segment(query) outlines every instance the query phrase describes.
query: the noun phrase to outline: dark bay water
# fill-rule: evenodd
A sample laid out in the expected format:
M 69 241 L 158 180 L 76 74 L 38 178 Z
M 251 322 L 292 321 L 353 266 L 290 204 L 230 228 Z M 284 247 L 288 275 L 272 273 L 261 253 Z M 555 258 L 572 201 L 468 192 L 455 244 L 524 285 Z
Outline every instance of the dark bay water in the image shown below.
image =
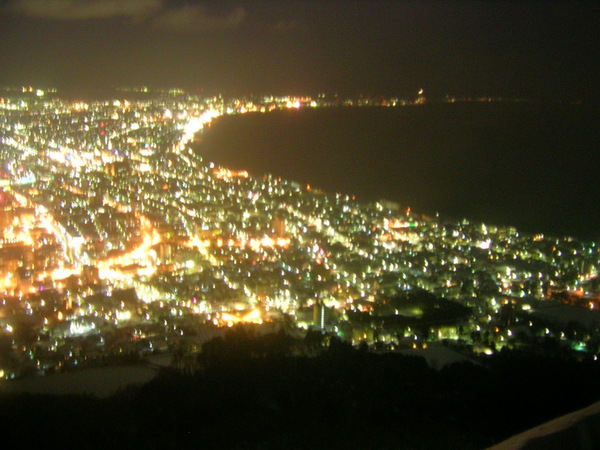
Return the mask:
M 338 108 L 291 111 L 221 117 L 203 135 L 197 149 L 205 159 L 230 168 L 245 169 L 254 175 L 269 173 L 331 191 L 352 194 L 365 201 L 390 199 L 421 213 L 433 213 L 503 225 L 512 225 L 525 231 L 574 236 L 586 239 L 600 239 L 599 188 L 600 155 L 600 118 L 597 108 L 583 105 L 540 104 L 524 103 L 481 103 L 437 104 L 396 108 Z

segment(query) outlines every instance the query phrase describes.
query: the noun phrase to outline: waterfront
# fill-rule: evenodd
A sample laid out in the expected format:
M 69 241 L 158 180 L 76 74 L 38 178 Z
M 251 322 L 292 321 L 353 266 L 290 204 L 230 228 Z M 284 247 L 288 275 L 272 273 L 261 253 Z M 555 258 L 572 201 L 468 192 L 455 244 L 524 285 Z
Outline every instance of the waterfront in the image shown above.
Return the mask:
M 201 137 L 196 149 L 205 158 L 227 167 L 246 170 L 255 175 L 270 173 L 334 192 L 353 194 L 365 201 L 388 199 L 410 207 L 417 212 L 478 220 L 493 224 L 514 226 L 524 231 L 573 236 L 585 239 L 598 239 L 598 212 L 594 205 L 599 192 L 594 172 L 600 164 L 598 153 L 599 131 L 595 124 L 597 108 L 586 105 L 547 104 L 524 102 L 464 103 L 442 103 L 401 108 L 346 108 L 310 109 L 221 117 Z

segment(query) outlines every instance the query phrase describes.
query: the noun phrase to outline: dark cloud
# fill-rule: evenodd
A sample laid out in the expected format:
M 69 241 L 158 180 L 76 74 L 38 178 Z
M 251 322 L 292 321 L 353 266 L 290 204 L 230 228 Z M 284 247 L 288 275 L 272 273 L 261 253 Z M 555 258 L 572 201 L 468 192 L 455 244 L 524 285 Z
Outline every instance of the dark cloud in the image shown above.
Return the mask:
M 122 17 L 138 18 L 147 16 L 157 12 L 164 8 L 163 0 L 14 0 L 11 5 L 14 11 L 33 17 L 62 20 L 80 20 L 101 18 Z
M 181 32 L 196 31 L 209 31 L 224 30 L 238 27 L 244 21 L 246 14 L 244 8 L 240 7 L 235 8 L 225 13 L 214 14 L 202 5 L 187 5 L 177 9 L 166 9 L 152 19 L 152 23 L 158 28 Z
M 155 28 L 179 32 L 210 31 L 225 30 L 235 28 L 243 22 L 246 16 L 246 11 L 243 7 L 217 8 L 208 8 L 209 3 L 178 3 L 165 0 L 13 0 L 10 5 L 13 12 L 35 18 L 54 20 L 73 21 L 93 19 L 110 19 L 116 17 L 123 17 L 138 22 L 145 22 Z
M 301 22 L 298 20 L 281 20 L 276 23 L 274 27 L 275 31 L 284 33 L 296 30 L 299 30 L 301 27 Z

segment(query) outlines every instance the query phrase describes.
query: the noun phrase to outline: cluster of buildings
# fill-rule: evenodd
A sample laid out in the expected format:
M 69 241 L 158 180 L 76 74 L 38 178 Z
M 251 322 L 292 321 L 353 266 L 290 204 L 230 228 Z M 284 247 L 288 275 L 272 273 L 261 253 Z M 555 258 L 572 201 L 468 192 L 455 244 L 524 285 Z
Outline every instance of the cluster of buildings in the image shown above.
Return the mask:
M 314 328 L 383 350 L 422 348 L 441 342 L 454 343 L 466 351 L 492 353 L 506 346 L 536 345 L 552 340 L 560 347 L 594 357 L 600 350 L 599 287 L 597 277 L 600 259 L 598 243 L 521 233 L 512 228 L 423 216 L 391 202 L 362 203 L 349 195 L 326 193 L 312 187 L 272 176 L 258 177 L 216 166 L 203 159 L 195 137 L 220 115 L 294 108 L 345 106 L 400 106 L 412 103 L 395 99 L 338 99 L 299 97 L 271 97 L 252 99 L 190 96 L 180 91 L 151 92 L 144 90 L 121 92 L 118 99 L 88 102 L 62 100 L 53 92 L 25 89 L 0 94 L 0 378 L 102 363 L 124 355 L 133 357 L 175 348 L 193 349 L 220 329 L 241 322 L 259 323 L 277 321 L 296 328 Z

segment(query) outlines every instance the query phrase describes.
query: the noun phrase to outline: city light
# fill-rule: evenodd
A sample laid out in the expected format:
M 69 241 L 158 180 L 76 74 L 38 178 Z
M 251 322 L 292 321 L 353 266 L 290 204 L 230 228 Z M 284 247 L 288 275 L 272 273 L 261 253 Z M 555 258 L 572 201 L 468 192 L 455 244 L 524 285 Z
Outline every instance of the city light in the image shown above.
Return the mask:
M 205 127 L 218 117 L 253 112 L 316 107 L 414 105 L 413 101 L 382 98 L 376 101 L 277 96 L 252 99 L 176 95 L 180 97 L 71 103 L 44 94 L 44 103 L 3 100 L 0 147 L 7 162 L 0 195 L 0 253 L 0 325 L 10 334 L 13 321 L 25 317 L 39 329 L 40 342 L 50 348 L 92 335 L 102 337 L 116 327 L 153 328 L 152 346 L 184 338 L 186 331 L 202 324 L 226 328 L 238 323 L 263 324 L 288 314 L 299 328 L 314 327 L 340 336 L 352 343 L 423 350 L 434 341 L 448 340 L 467 343 L 474 353 L 487 354 L 520 340 L 556 336 L 568 339 L 558 315 L 564 312 L 546 305 L 576 308 L 577 320 L 594 322 L 600 301 L 595 282 L 600 264 L 597 244 L 521 233 L 510 227 L 426 217 L 389 202 L 361 203 L 352 196 L 326 193 L 315 187 L 270 176 L 256 177 L 246 170 L 233 170 L 204 160 L 197 142 Z M 119 345 L 136 352 L 137 338 L 125 335 Z M 579 354 L 591 348 L 580 338 L 570 344 Z M 430 321 L 425 337 L 415 330 L 415 321 Z M 60 122 L 60 134 L 33 124 Z M 39 364 L 59 368 L 55 351 Z M 83 365 L 86 356 L 68 356 L 73 364 Z M 490 336 L 484 343 L 478 337 L 488 331 Z M 442 323 L 429 318 L 443 316 Z

